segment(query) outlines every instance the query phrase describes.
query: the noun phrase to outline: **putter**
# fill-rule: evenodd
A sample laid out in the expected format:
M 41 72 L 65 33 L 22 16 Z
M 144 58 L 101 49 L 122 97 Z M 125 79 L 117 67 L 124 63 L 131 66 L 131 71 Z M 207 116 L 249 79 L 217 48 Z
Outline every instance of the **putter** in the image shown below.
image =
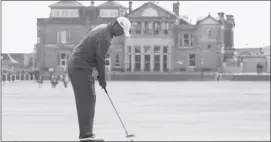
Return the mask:
M 108 93 L 106 88 L 104 88 L 105 91 L 114 109 L 122 125 L 124 129 L 126 134 L 126 138 L 131 138 L 135 136 L 133 134 L 129 134 L 126 128 L 125 127 L 124 123 L 123 123 L 121 118 L 117 110 L 114 105 L 112 100 Z M 131 141 L 133 141 L 132 139 Z

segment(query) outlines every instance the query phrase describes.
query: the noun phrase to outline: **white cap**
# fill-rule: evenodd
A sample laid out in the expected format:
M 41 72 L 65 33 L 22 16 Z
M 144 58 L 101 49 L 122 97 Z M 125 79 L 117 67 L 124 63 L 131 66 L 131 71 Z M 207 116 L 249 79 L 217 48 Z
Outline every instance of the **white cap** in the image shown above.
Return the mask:
M 124 34 L 126 37 L 130 37 L 131 36 L 129 30 L 130 32 L 131 27 L 131 23 L 130 22 L 127 18 L 123 17 L 118 17 L 117 20 L 118 24 L 123 28 Z

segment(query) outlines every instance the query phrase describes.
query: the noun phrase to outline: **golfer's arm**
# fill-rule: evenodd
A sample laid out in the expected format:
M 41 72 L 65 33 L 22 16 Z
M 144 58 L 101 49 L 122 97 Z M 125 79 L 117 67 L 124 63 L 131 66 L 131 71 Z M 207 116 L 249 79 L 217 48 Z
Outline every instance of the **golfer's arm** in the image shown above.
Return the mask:
M 99 40 L 97 50 L 96 49 L 97 53 L 96 55 L 97 57 L 97 65 L 96 67 L 98 71 L 99 77 L 103 77 L 101 78 L 105 77 L 105 57 L 108 47 L 109 49 L 110 43 L 107 39 L 100 37 Z

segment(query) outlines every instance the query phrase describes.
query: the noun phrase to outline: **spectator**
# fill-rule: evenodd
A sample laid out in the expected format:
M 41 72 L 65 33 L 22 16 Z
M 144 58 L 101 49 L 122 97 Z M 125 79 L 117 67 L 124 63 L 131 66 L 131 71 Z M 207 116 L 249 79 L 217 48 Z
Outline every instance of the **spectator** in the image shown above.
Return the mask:
M 261 65 L 259 61 L 258 64 L 256 66 L 257 74 L 261 73 L 260 72 L 260 69 Z

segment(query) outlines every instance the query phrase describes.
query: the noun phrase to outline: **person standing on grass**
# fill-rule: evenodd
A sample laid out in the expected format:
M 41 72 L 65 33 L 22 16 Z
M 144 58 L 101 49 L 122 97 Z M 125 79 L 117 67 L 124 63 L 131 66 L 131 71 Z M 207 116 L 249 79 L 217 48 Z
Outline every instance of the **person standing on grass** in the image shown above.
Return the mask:
M 67 88 L 68 82 L 68 75 L 67 74 L 63 74 L 63 80 L 62 80 L 65 88 Z
M 73 89 L 75 97 L 80 132 L 79 137 L 80 141 L 102 140 L 95 138 L 93 131 L 93 123 L 95 111 L 96 96 L 95 92 L 94 83 L 94 79 L 92 75 L 93 67 L 97 69 L 98 73 L 98 77 L 99 84 L 103 90 L 106 88 L 105 71 L 105 56 L 111 44 L 111 40 L 113 37 L 125 35 L 126 37 L 130 37 L 130 33 L 131 23 L 127 18 L 123 17 L 119 17 L 108 24 L 101 24 L 91 31 L 88 34 L 72 52 L 71 56 L 68 62 L 68 73 Z

